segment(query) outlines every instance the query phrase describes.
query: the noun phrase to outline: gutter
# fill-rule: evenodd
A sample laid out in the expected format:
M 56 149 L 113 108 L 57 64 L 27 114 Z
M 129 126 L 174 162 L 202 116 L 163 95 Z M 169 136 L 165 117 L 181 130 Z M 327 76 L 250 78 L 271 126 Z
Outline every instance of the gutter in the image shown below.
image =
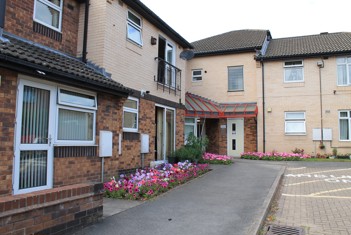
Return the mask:
M 82 57 L 82 61 L 85 63 L 87 63 L 87 46 L 88 32 L 88 28 L 89 14 L 90 2 L 89 0 L 85 0 L 85 9 L 84 24 L 83 41 Z
M 53 71 L 46 67 L 34 64 L 18 59 L 6 56 L 0 55 L 0 63 L 0 67 L 7 68 L 18 72 L 48 80 L 56 82 L 63 83 L 67 85 L 72 85 L 83 88 L 87 88 L 89 89 L 123 97 L 127 97 L 131 94 L 131 90 L 125 87 L 113 87 L 109 84 L 88 79 L 63 72 L 57 71 Z M 45 75 L 40 75 L 37 70 L 41 71 L 45 73 Z M 62 78 L 69 78 L 63 80 Z M 3 62 L 1 60 L 5 61 Z
M 265 79 L 264 74 L 265 76 L 264 69 L 264 64 L 263 60 L 261 60 L 262 70 L 262 111 L 263 131 L 263 151 L 265 154 L 266 148 L 266 131 L 265 114 Z

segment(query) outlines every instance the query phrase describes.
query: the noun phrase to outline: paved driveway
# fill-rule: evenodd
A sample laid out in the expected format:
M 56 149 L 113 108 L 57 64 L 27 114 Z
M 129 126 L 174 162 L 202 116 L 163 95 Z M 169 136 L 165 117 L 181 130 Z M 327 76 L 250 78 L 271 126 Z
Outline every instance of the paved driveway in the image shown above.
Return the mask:
M 101 222 L 93 225 L 75 234 L 102 234 L 131 235 L 135 234 L 152 235 L 162 235 L 166 234 L 177 235 L 214 235 L 226 235 L 230 234 L 245 235 L 254 235 L 258 227 L 266 210 L 268 200 L 272 195 L 272 187 L 277 181 L 277 176 L 282 173 L 282 166 L 278 165 L 252 164 L 252 161 L 238 162 L 230 166 L 223 166 L 217 167 L 212 171 L 205 175 L 173 190 L 162 196 L 120 213 L 106 218 Z
M 275 224 L 285 225 L 305 228 L 307 235 L 351 235 L 351 164 L 346 161 L 341 163 L 294 163 L 288 164 L 283 181 L 283 184 L 276 214 L 276 219 Z

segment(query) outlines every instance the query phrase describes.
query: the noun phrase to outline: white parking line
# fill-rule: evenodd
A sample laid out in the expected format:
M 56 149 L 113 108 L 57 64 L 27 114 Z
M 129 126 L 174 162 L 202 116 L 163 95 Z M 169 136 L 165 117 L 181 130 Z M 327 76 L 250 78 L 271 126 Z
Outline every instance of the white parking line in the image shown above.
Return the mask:
M 323 180 L 315 180 L 311 181 L 307 181 L 296 183 L 286 184 L 283 186 L 293 186 L 298 185 L 311 183 L 325 181 Z
M 343 196 L 322 196 L 306 195 L 302 195 L 286 194 L 282 194 L 282 196 L 291 197 L 298 197 L 313 198 L 324 198 L 339 199 L 351 199 L 351 197 Z
M 351 170 L 351 168 L 346 168 L 344 169 L 338 169 L 330 170 L 315 172 L 310 172 L 306 174 L 313 174 L 322 173 L 329 172 L 342 171 Z
M 286 168 L 289 170 L 297 170 L 306 169 L 306 167 L 301 167 L 297 168 Z
M 314 196 L 327 193 L 338 192 L 342 191 L 351 190 L 351 186 L 350 188 L 334 189 L 336 190 L 322 191 L 317 193 L 313 193 L 309 195 L 311 196 Z

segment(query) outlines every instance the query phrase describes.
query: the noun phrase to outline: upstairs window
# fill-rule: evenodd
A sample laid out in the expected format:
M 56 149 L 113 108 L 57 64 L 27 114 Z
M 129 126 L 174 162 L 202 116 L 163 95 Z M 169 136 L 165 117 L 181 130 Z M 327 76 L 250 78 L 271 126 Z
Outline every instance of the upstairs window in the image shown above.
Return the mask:
M 127 38 L 131 40 L 141 46 L 142 44 L 142 33 L 141 35 L 142 27 L 142 23 L 141 18 L 129 11 L 128 10 L 127 25 Z
M 284 62 L 284 82 L 302 82 L 304 81 L 303 70 L 303 61 L 301 60 L 297 60 L 299 61 L 290 61 Z
M 237 66 L 233 67 L 228 67 L 228 91 L 243 91 L 244 89 L 243 66 Z
M 345 141 L 350 141 L 351 139 L 351 111 L 349 110 L 347 111 L 340 111 L 339 114 L 339 126 L 340 140 Z
M 340 58 L 337 58 L 337 64 L 338 78 L 337 85 L 340 86 L 351 86 L 351 57 L 344 57 Z
M 125 101 L 123 109 L 123 131 L 130 132 L 137 132 L 138 130 L 138 116 L 139 100 L 135 98 L 130 97 Z
M 35 21 L 48 27 L 57 31 L 61 31 L 62 17 L 63 0 L 35 0 L 34 13 L 34 21 Z
M 194 69 L 196 70 L 192 70 L 192 80 L 193 82 L 202 81 L 202 69 Z
M 285 112 L 285 134 L 294 135 L 302 135 L 306 134 L 305 116 L 305 112 Z

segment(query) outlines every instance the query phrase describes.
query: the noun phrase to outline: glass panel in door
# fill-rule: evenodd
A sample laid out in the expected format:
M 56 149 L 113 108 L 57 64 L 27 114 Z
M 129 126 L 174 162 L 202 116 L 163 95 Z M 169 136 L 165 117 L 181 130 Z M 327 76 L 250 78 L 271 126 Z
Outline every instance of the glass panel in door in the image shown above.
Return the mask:
M 33 82 L 21 81 L 19 89 L 19 101 L 17 114 L 18 116 L 17 123 L 19 124 L 16 135 L 17 142 L 15 154 L 15 194 L 30 192 L 36 190 L 50 188 L 52 183 L 52 177 L 48 177 L 52 172 L 52 154 L 50 124 L 50 113 L 52 113 L 52 104 L 49 103 L 53 101 L 52 95 L 54 95 L 53 88 L 48 87 L 48 89 L 37 87 L 30 85 Z

